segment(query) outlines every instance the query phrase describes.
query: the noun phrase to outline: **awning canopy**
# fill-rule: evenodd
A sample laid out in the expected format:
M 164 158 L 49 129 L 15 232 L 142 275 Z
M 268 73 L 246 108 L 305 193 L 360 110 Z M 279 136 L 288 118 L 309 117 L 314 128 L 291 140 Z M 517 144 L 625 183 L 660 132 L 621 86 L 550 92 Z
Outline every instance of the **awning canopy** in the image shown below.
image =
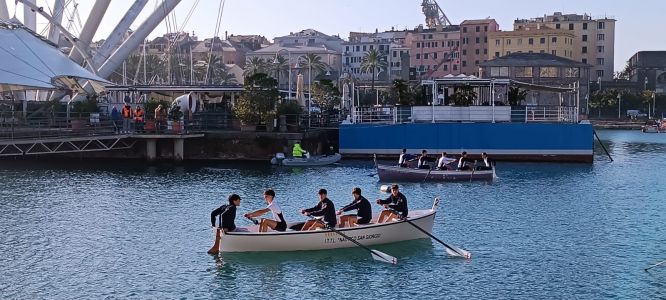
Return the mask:
M 85 69 L 71 60 L 52 44 L 20 26 L 7 23 L 0 23 L 0 69 L 0 91 L 12 91 L 30 89 L 68 89 L 81 93 L 82 89 L 76 80 L 80 79 L 89 80 L 107 84 L 111 84 L 106 80 Z

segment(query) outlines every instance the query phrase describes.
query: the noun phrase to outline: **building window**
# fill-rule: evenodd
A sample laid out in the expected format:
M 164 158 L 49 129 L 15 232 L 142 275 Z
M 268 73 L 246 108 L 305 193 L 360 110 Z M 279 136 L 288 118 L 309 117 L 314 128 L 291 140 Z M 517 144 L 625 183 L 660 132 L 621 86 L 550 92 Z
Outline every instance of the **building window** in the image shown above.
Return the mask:
M 484 43 L 488 43 L 488 38 L 486 35 L 484 38 Z
M 487 32 L 488 30 L 488 26 L 484 26 L 484 32 Z
M 448 71 L 448 65 L 444 64 L 443 66 L 443 70 L 446 71 Z
M 564 69 L 565 73 L 565 77 L 570 78 L 578 78 L 580 73 L 580 69 L 578 68 L 566 68 Z
M 546 42 L 546 38 L 540 38 L 540 44 L 545 44 Z
M 507 45 L 511 45 L 511 39 L 507 39 L 506 42 Z
M 462 67 L 466 67 L 467 64 L 466 61 L 462 61 Z
M 467 27 L 463 27 L 463 33 L 467 33 Z
M 433 59 L 437 59 L 438 56 L 436 52 L 434 53 L 433 54 Z
M 597 58 L 597 65 L 604 65 L 604 58 Z
M 532 71 L 532 67 L 515 67 L 514 70 L 514 76 L 516 77 L 529 78 L 533 76 Z
M 433 37 L 432 33 L 431 35 L 430 33 L 428 36 L 428 39 L 432 39 Z
M 476 26 L 475 30 L 476 32 L 480 32 L 480 26 Z
M 488 54 L 488 49 L 484 49 L 484 50 L 483 54 L 486 55 Z
M 557 54 L 556 50 L 552 50 L 551 53 L 553 55 L 557 55 Z
M 585 42 L 588 40 L 587 37 L 587 35 L 582 35 L 582 41 Z
M 583 23 L 583 30 L 587 30 L 588 28 L 588 23 Z
M 500 52 L 495 52 L 495 56 L 494 57 L 496 58 L 500 56 Z
M 597 52 L 599 53 L 603 53 L 604 51 L 604 46 L 597 46 Z
M 438 47 L 438 42 L 434 42 L 433 45 L 433 47 Z
M 556 25 L 556 29 L 560 29 L 561 28 L 561 24 L 557 23 Z
M 602 41 L 605 39 L 605 35 L 603 34 L 597 34 L 597 40 Z
M 519 45 L 522 45 L 522 38 L 519 38 L 517 41 L 518 46 Z
M 475 39 L 475 43 L 478 44 L 480 43 L 480 37 L 476 37 Z
M 493 77 L 508 77 L 509 69 L 508 67 L 491 67 L 490 70 L 490 76 Z
M 356 46 L 356 52 L 360 52 L 360 46 Z M 418 42 L 417 45 L 418 47 Z
M 475 66 L 478 66 L 479 64 L 479 60 L 475 60 Z
M 416 59 L 420 59 L 421 57 L 419 53 L 416 54 Z
M 510 55 L 511 53 L 512 52 L 508 51 L 507 50 L 506 55 Z
M 345 60 L 347 65 L 350 64 L 350 57 L 346 57 Z
M 540 77 L 543 78 L 553 78 L 558 77 L 558 68 L 556 67 L 541 67 L 540 70 Z
M 369 48 L 371 50 L 373 50 L 374 46 L 372 45 L 370 45 Z
M 392 57 L 393 56 L 395 59 L 397 56 L 397 51 L 393 51 Z
M 598 22 L 598 29 L 605 29 L 605 23 L 603 22 Z
M 604 75 L 604 71 L 602 70 L 597 70 L 596 73 L 597 77 L 603 77 Z
M 533 38 L 529 38 L 528 40 L 528 44 L 531 45 L 535 44 L 534 43 L 534 39 Z
M 588 52 L 588 48 L 586 47 L 582 47 L 582 53 L 585 54 Z
M 501 42 L 498 38 L 496 41 L 496 45 L 499 46 Z
M 571 23 L 569 25 L 569 30 L 574 30 L 574 25 L 575 24 Z
M 583 58 L 581 61 L 582 63 L 587 64 L 587 59 Z
M 367 46 L 365 45 L 363 45 L 363 50 L 364 52 L 367 51 Z
M 429 55 L 430 54 L 427 53 L 423 54 L 423 58 L 426 59 L 430 58 L 429 57 Z
M 552 43 L 557 43 L 557 37 L 552 37 L 551 40 Z
M 478 49 L 475 49 L 475 54 L 478 55 L 480 54 L 480 49 L 476 48 Z
M 458 70 L 458 66 L 459 65 L 455 64 L 453 66 L 453 71 L 457 71 Z
M 345 50 L 346 49 L 345 51 L 347 52 L 351 51 L 350 50 L 349 46 L 346 46 Z
M 465 49 L 462 50 L 462 54 L 463 56 L 467 55 L 467 50 Z

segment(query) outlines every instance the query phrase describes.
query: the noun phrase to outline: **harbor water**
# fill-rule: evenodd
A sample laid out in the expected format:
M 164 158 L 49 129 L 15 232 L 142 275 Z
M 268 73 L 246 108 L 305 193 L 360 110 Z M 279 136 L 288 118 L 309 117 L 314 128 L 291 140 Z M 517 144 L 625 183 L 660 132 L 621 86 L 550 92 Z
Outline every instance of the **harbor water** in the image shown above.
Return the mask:
M 290 299 L 318 298 L 341 299 L 346 298 L 503 299 L 595 299 L 604 298 L 649 299 L 666 298 L 666 267 L 657 267 L 646 273 L 643 269 L 666 258 L 666 134 L 644 134 L 637 131 L 599 131 L 615 162 L 611 162 L 597 145 L 594 164 L 497 163 L 497 179 L 494 183 L 401 184 L 411 209 L 430 208 L 434 197 L 442 197 L 433 232 L 444 241 L 472 252 L 472 260 L 449 258 L 441 245 L 429 239 L 372 247 L 399 258 L 396 266 L 373 261 L 368 253 L 358 248 L 330 251 L 207 255 L 214 238 L 210 225 L 210 211 L 226 202 L 227 195 L 233 192 L 242 195 L 241 212 L 263 208 L 262 190 L 272 186 L 288 220 L 304 220 L 297 210 L 316 205 L 318 188 L 327 188 L 337 208 L 351 201 L 351 189 L 358 185 L 370 200 L 387 196 L 379 191 L 380 184 L 370 161 L 342 161 L 340 165 L 322 168 L 282 168 L 261 164 L 230 163 L 180 166 L 168 165 L 147 166 L 126 162 L 92 162 L 76 160 L 66 162 L 0 161 L 0 299 L 58 298 L 155 298 L 208 299 L 269 298 Z M 237 225 L 250 225 L 247 221 L 237 217 Z

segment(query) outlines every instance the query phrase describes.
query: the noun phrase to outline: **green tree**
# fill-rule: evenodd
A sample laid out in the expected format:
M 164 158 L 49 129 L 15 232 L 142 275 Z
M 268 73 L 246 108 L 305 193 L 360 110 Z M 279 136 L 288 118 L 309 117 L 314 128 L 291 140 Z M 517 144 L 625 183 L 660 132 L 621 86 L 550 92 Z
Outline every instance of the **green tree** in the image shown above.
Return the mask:
M 525 101 L 526 98 L 528 93 L 526 90 L 521 89 L 518 87 L 510 87 L 508 93 L 508 97 L 509 105 L 512 106 L 517 106 L 522 105 L 523 101 Z
M 289 63 L 288 59 L 280 55 L 278 55 L 275 61 L 271 64 L 270 63 L 269 69 L 273 72 L 274 72 L 279 86 L 280 80 L 280 75 L 284 75 L 288 76 L 289 68 Z
M 617 103 L 618 99 L 618 95 L 620 95 L 619 91 L 612 89 L 607 89 L 602 91 L 596 91 L 590 96 L 589 106 L 598 110 L 598 117 L 601 118 L 601 114 L 602 110 L 607 108 L 614 107 Z
M 236 116 L 242 122 L 249 125 L 258 124 L 262 121 L 267 121 L 270 117 L 274 115 L 275 105 L 279 95 L 277 88 L 277 81 L 273 78 L 264 73 L 258 73 L 246 78 L 243 92 L 234 106 L 234 112 Z
M 304 70 L 308 70 L 308 72 L 312 71 L 311 76 L 312 81 L 323 72 L 328 66 L 327 64 L 323 62 L 321 56 L 313 53 L 309 53 L 300 57 L 301 69 Z
M 455 106 L 470 106 L 477 97 L 477 95 L 472 86 L 465 84 L 467 85 L 456 86 L 455 91 L 451 97 L 452 100 Z
M 365 53 L 362 59 L 361 66 L 361 71 L 365 73 L 372 73 L 371 90 L 374 90 L 375 78 L 375 74 L 387 69 L 387 64 L 385 55 L 381 53 L 375 49 L 371 49 L 371 50 Z
M 331 111 L 335 106 L 340 104 L 340 93 L 331 80 L 324 79 L 320 81 L 313 84 L 313 101 L 324 111 Z
M 397 79 L 393 81 L 392 86 L 390 92 L 390 98 L 392 98 L 394 103 L 398 103 L 402 105 L 409 105 L 411 102 L 410 92 L 410 88 L 408 84 L 405 80 Z

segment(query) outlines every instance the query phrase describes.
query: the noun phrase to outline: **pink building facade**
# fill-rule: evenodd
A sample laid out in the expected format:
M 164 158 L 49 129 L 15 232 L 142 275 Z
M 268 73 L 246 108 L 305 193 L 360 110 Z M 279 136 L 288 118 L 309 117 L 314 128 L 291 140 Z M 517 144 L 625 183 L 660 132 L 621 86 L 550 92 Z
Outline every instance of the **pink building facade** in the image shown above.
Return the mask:
M 460 46 L 460 33 L 459 26 L 449 26 L 433 28 L 429 29 L 419 25 L 415 30 L 408 32 L 405 42 L 405 46 L 409 47 L 410 59 L 410 80 L 419 80 L 444 77 L 449 74 L 457 75 L 461 73 L 459 52 Z
M 489 49 L 488 33 L 491 32 L 499 31 L 499 26 L 495 19 L 482 19 L 480 20 L 466 20 L 461 23 L 460 28 L 460 57 L 462 74 L 469 75 L 479 76 L 479 64 L 488 60 L 490 56 Z

